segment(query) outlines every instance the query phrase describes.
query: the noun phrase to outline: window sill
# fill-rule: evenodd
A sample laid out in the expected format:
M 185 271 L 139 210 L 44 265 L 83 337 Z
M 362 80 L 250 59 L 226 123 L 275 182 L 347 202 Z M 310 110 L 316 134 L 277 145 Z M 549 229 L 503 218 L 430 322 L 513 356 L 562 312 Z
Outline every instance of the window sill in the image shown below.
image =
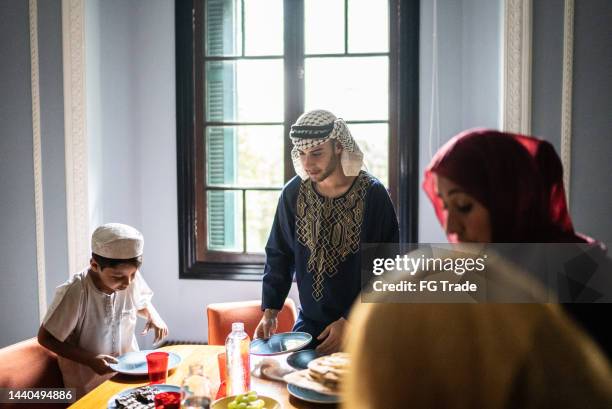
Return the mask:
M 216 280 L 228 280 L 251 281 L 261 281 L 263 275 L 264 263 L 252 263 L 248 264 L 242 263 L 223 263 L 201 262 L 196 262 L 188 266 L 181 266 L 179 274 L 179 279 L 193 279 Z

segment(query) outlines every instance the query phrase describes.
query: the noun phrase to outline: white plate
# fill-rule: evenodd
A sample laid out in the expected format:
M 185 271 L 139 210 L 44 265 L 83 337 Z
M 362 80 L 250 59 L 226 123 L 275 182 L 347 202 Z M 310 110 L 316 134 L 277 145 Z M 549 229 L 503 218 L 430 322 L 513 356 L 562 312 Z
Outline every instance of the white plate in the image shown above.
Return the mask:
M 115 371 L 123 374 L 132 375 L 148 375 L 146 355 L 153 352 L 166 352 L 169 354 L 168 359 L 168 372 L 178 366 L 183 359 L 177 354 L 172 352 L 157 350 L 143 350 L 141 351 L 135 351 L 124 354 L 117 358 L 119 362 L 118 363 L 108 365 Z
M 129 389 L 116 394 L 109 399 L 107 403 L 107 409 L 115 409 L 117 408 L 115 400 L 116 398 L 130 393 L 143 386 Z M 180 387 L 174 385 L 162 384 L 157 384 L 155 385 L 151 385 L 151 387 L 156 389 L 160 392 L 180 392 Z
M 329 395 L 320 393 L 310 389 L 303 388 L 293 384 L 287 384 L 287 388 L 289 393 L 293 396 L 304 401 L 313 403 L 328 404 L 333 404 L 340 403 L 340 397 L 335 395 Z

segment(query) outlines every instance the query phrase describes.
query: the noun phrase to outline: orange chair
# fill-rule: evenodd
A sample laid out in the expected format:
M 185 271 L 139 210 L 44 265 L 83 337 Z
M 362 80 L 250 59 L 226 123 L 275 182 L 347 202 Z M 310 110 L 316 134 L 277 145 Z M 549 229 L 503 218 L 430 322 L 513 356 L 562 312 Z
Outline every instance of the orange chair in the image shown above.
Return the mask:
M 226 340 L 227 335 L 231 332 L 231 326 L 233 322 L 243 322 L 245 326 L 245 330 L 252 340 L 256 328 L 262 316 L 261 303 L 260 299 L 251 301 L 246 301 L 210 304 L 207 307 L 208 329 L 208 345 L 224 345 Z M 286 332 L 291 331 L 295 322 L 297 315 L 296 306 L 292 299 L 287 298 L 283 307 L 278 315 L 278 325 L 277 332 Z
M 0 388 L 9 388 L 13 389 L 26 388 L 64 388 L 61 372 L 59 368 L 56 355 L 39 344 L 36 337 L 0 349 Z M 10 404 L 0 404 L 2 408 L 32 409 L 39 408 L 65 408 L 70 404 L 32 404 Z

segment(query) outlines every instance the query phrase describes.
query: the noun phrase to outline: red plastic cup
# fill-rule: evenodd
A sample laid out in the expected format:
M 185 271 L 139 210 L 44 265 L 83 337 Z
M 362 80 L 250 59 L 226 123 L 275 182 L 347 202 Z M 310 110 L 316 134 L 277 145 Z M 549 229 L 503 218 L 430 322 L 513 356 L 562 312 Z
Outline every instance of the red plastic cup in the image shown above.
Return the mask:
M 220 386 L 215 399 L 219 399 L 226 396 L 226 353 L 219 353 L 217 356 L 218 359 L 219 371 Z
M 162 392 L 155 395 L 154 399 L 155 409 L 180 409 L 181 399 L 181 394 L 178 392 Z
M 146 355 L 148 372 L 150 384 L 162 384 L 166 382 L 167 375 L 168 359 L 169 354 L 165 352 L 153 352 Z

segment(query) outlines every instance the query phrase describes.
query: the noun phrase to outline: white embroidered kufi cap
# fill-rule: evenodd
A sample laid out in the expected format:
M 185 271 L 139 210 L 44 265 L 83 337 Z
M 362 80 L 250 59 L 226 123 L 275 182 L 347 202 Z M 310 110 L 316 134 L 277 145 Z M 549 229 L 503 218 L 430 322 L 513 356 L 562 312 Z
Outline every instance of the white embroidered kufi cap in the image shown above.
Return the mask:
M 304 180 L 308 179 L 308 175 L 302 166 L 299 155 L 299 151 L 315 147 L 331 139 L 337 140 L 342 146 L 341 162 L 343 173 L 347 176 L 357 176 L 363 165 L 363 154 L 355 140 L 353 138 L 344 120 L 336 117 L 333 113 L 325 110 L 314 110 L 302 114 L 297 120 L 295 124 L 291 126 L 290 138 L 293 144 L 291 155 L 294 167 L 297 174 Z
M 144 239 L 142 234 L 136 229 L 128 225 L 119 223 L 110 223 L 99 226 L 93 233 L 91 246 L 92 252 L 103 257 L 114 259 L 128 259 L 140 256 L 143 254 Z

